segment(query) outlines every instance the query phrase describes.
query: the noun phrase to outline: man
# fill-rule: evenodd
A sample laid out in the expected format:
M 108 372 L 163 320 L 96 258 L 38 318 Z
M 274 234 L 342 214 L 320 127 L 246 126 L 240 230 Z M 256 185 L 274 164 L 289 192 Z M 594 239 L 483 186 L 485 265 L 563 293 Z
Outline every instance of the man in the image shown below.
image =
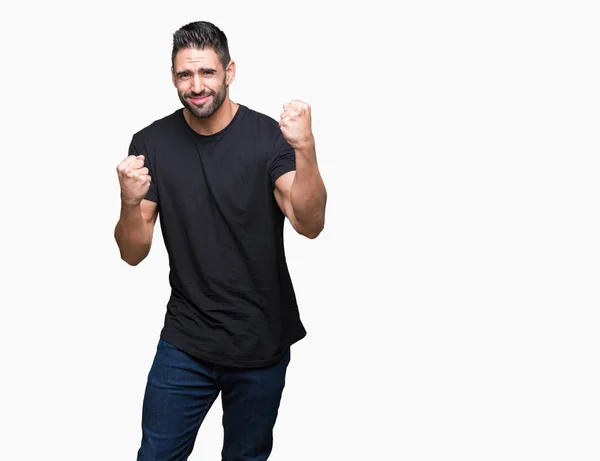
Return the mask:
M 149 253 L 158 214 L 169 259 L 171 294 L 155 358 L 148 376 L 142 412 L 142 440 L 137 461 L 176 461 L 188 459 L 204 416 L 220 393 L 222 398 L 224 437 L 222 461 L 256 461 L 268 459 L 272 448 L 272 437 L 290 356 L 290 346 L 305 336 L 284 254 L 283 229 L 285 216 L 297 232 L 313 240 L 324 228 L 326 190 L 318 168 L 309 105 L 296 100 L 286 104 L 278 122 L 229 99 L 229 87 L 235 78 L 236 66 L 230 58 L 226 35 L 209 22 L 195 22 L 182 27 L 173 36 L 172 79 L 184 107 L 144 128 L 133 136 L 129 155 L 117 167 L 121 191 L 121 214 L 114 233 L 123 261 L 137 266 Z

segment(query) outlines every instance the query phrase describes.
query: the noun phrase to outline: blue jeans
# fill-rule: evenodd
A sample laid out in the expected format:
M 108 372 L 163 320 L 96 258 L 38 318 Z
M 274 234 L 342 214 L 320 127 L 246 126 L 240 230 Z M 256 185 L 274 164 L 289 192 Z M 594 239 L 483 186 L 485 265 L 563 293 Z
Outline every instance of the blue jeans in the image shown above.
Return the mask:
M 161 339 L 149 374 L 144 399 L 142 415 L 142 439 L 137 461 L 185 461 L 192 452 L 197 433 L 205 416 L 220 393 L 223 407 L 224 442 L 222 452 L 222 461 L 263 461 L 268 459 L 272 449 L 274 427 L 285 382 L 285 376 L 290 357 L 289 349 L 279 362 L 268 367 L 247 369 L 217 366 L 194 358 Z

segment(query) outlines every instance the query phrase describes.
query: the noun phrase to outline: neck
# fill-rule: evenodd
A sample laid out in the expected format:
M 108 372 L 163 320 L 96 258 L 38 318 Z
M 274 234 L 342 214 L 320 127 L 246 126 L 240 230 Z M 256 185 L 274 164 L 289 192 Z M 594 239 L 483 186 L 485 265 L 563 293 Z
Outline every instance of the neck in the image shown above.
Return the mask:
M 220 108 L 211 116 L 207 118 L 197 118 L 186 108 L 184 108 L 184 116 L 189 126 L 200 135 L 212 135 L 222 130 L 230 123 L 238 109 L 240 105 L 226 98 Z

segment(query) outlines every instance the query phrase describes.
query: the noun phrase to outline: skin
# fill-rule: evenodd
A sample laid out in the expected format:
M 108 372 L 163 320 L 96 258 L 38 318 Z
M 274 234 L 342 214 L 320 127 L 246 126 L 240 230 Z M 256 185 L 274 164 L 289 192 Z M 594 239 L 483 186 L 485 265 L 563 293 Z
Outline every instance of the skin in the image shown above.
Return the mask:
M 283 136 L 294 149 L 296 156 L 296 170 L 284 174 L 275 182 L 274 198 L 296 232 L 311 239 L 316 238 L 324 228 L 327 193 L 318 167 L 314 138 L 311 126 L 311 107 L 302 101 L 293 100 L 283 105 L 279 125 Z M 222 130 L 231 122 L 240 105 L 229 99 L 229 85 L 234 81 L 236 72 L 235 62 L 230 61 L 225 69 L 214 50 L 189 48 L 178 51 L 172 69 L 172 80 L 184 109 L 184 117 L 191 128 L 202 135 L 210 135 Z M 153 232 L 158 212 L 157 204 L 144 198 L 150 186 L 151 179 L 144 165 L 144 156 L 129 155 L 117 167 L 121 191 L 121 214 L 115 229 L 115 238 L 123 260 L 132 265 L 138 265 L 148 254 L 151 247 Z

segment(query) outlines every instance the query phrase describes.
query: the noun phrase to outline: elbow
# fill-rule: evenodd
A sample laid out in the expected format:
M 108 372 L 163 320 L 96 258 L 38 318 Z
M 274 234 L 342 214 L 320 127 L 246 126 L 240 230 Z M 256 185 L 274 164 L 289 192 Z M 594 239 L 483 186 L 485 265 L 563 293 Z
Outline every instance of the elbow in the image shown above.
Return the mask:
M 310 227 L 299 229 L 299 233 L 305 237 L 312 240 L 315 239 L 320 235 L 324 228 L 324 224 L 325 223 L 321 222 L 317 225 L 314 225 Z
M 307 238 L 312 240 L 317 238 L 320 234 L 321 232 L 320 230 L 318 231 L 306 232 L 301 235 L 303 235 Z
M 137 266 L 145 259 L 149 252 L 149 245 L 146 245 L 142 248 L 138 247 L 131 247 L 119 246 L 120 258 L 130 266 Z
M 149 253 L 151 244 L 150 242 L 136 242 L 136 243 L 125 241 L 115 233 L 115 239 L 119 250 L 120 258 L 130 266 L 137 266 L 144 260 Z
M 121 257 L 121 259 L 129 265 L 132 266 L 136 266 L 140 264 L 143 260 L 145 258 L 134 257 L 130 255 L 124 255 L 122 252 Z
M 127 264 L 133 267 L 134 267 L 140 264 L 142 260 L 123 259 Z

